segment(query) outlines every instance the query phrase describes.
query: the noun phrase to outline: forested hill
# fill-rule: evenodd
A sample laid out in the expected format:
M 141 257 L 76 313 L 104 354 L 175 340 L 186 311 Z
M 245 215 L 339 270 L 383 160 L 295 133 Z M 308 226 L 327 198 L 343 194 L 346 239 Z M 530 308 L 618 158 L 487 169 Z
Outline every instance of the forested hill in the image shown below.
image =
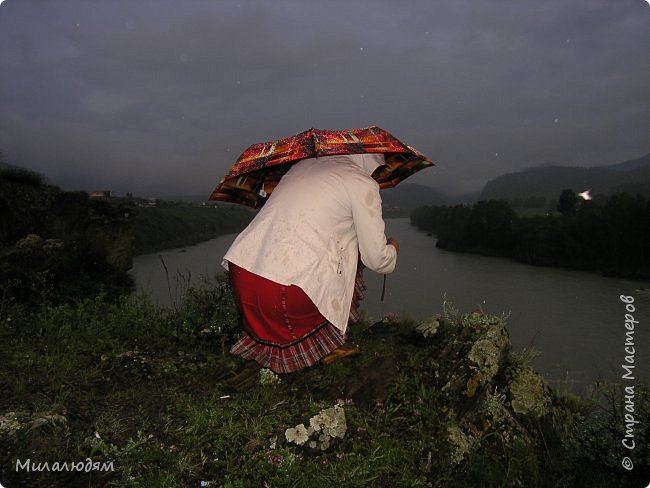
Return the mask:
M 61 304 L 102 293 L 105 298 L 115 299 L 134 288 L 132 280 L 126 272 L 131 266 L 134 252 L 152 252 L 172 247 L 189 245 L 227 233 L 237 232 L 246 226 L 253 216 L 252 210 L 240 206 L 204 205 L 144 200 L 129 196 L 122 198 L 110 196 L 106 191 L 91 195 L 83 191 L 65 191 L 54 185 L 48 184 L 43 176 L 26 169 L 0 164 L 0 310 L 3 296 L 15 301 L 37 307 L 40 303 Z
M 135 240 L 134 245 L 135 254 L 151 253 L 166 249 L 191 245 L 222 235 L 241 231 L 255 215 L 250 208 L 239 205 L 207 205 L 203 206 L 180 202 L 167 202 L 161 201 L 154 207 L 140 207 L 135 220 L 134 231 Z
M 594 167 L 570 167 L 553 165 L 530 168 L 520 172 L 506 174 L 488 181 L 480 196 L 480 200 L 503 199 L 510 201 L 519 199 L 524 200 L 533 197 L 542 197 L 549 200 L 555 198 L 563 189 L 571 188 L 577 191 L 592 190 L 592 194 L 603 196 L 623 192 L 650 196 L 650 153 L 640 158 L 613 165 Z
M 381 195 L 384 217 L 405 217 L 409 215 L 411 210 L 424 205 L 437 205 L 442 203 L 443 199 L 441 195 L 434 189 L 430 187 L 422 185 L 410 183 L 402 183 L 393 188 L 382 190 Z
M 640 195 L 616 194 L 602 201 L 583 201 L 572 191 L 566 188 L 560 195 L 557 209 L 561 215 L 549 214 L 545 216 L 525 217 L 518 215 L 505 200 L 483 200 L 471 206 L 431 206 L 416 208 L 411 214 L 411 220 L 419 229 L 437 233 L 437 247 L 454 251 L 471 252 L 512 258 L 522 262 L 544 266 L 558 266 L 602 273 L 606 275 L 638 279 L 649 279 L 650 272 L 650 200 Z
M 121 199 L 91 199 L 88 193 L 79 191 L 69 192 L 47 183 L 42 175 L 24 169 L 5 165 L 0 168 L 0 297 L 10 297 L 8 301 L 38 307 L 44 304 L 57 304 L 70 302 L 102 293 L 105 298 L 116 298 L 134 286 L 126 271 L 131 266 L 132 252 L 132 228 L 136 209 L 132 202 Z

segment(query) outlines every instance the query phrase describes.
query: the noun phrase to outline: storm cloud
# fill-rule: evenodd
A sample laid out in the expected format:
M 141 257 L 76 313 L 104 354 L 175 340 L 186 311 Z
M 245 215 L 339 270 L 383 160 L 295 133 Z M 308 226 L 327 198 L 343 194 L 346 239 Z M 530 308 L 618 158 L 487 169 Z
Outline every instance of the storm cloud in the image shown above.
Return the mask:
M 294 134 L 311 127 L 335 129 L 379 125 L 439 163 L 408 180 L 452 193 L 479 191 L 488 179 L 503 173 L 549 162 L 578 166 L 610 164 L 650 153 L 650 5 L 644 0 L 603 0 L 373 1 L 169 1 L 153 0 L 71 1 L 5 0 L 0 6 L 0 149 L 6 162 L 30 167 L 66 189 L 108 189 L 140 195 L 209 194 L 223 173 L 249 144 Z

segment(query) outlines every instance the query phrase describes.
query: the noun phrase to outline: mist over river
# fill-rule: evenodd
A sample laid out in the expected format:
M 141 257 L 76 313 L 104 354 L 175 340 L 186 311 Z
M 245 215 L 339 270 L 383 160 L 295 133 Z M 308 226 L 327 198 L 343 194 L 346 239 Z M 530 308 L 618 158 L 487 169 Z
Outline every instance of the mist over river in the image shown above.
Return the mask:
M 637 383 L 650 379 L 650 283 L 605 277 L 587 272 L 532 266 L 505 259 L 445 251 L 435 247 L 435 238 L 417 230 L 407 218 L 386 219 L 386 235 L 397 237 L 401 246 L 397 268 L 387 279 L 385 300 L 380 302 L 382 277 L 366 269 L 364 274 L 368 288 L 362 306 L 369 318 L 380 319 L 389 312 L 419 320 L 441 312 L 444 297 L 463 313 L 481 308 L 493 314 L 507 313 L 509 317 L 506 322 L 515 351 L 532 346 L 542 353 L 533 360 L 533 365 L 556 387 L 582 393 L 594 379 L 619 380 L 626 372 L 621 365 L 634 365 L 632 371 Z M 194 287 L 223 270 L 220 265 L 221 259 L 236 235 L 223 236 L 189 247 L 136 256 L 131 271 L 139 291 L 149 293 L 153 301 L 163 306 L 178 303 L 189 282 Z M 626 327 L 626 313 L 635 319 L 633 332 Z M 621 295 L 632 297 L 634 303 L 623 303 Z M 168 276 L 163 266 L 161 257 L 168 271 Z

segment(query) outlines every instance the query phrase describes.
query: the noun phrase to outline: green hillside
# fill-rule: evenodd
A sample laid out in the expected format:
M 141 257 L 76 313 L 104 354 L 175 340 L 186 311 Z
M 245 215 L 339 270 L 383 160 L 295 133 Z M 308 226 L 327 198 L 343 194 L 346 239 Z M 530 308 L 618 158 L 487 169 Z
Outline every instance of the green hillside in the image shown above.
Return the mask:
M 136 210 L 133 204 L 122 199 L 94 200 L 85 192 L 68 192 L 47 183 L 41 175 L 22 168 L 3 166 L 0 171 L 0 308 L 8 303 L 21 303 L 32 306 L 66 303 L 98 294 L 113 298 L 132 289 L 133 283 L 126 271 L 132 265 L 132 227 Z
M 253 211 L 245 207 L 237 205 L 205 206 L 186 204 L 174 204 L 161 202 L 155 207 L 139 207 L 134 226 L 135 239 L 134 250 L 135 254 L 143 254 L 176 247 L 191 245 L 226 234 L 241 231 L 250 221 L 254 215 Z

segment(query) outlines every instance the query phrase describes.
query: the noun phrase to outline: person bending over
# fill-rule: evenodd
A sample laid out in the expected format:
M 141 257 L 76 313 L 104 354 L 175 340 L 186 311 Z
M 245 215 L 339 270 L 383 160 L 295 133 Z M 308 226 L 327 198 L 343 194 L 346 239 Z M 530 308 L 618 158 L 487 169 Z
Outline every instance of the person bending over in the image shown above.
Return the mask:
M 387 274 L 395 269 L 399 245 L 395 238 L 386 238 L 378 184 L 370 175 L 385 162 L 383 154 L 355 154 L 304 159 L 293 165 L 280 181 L 263 207 L 247 227 L 240 233 L 224 256 L 223 265 L 228 270 L 245 331 L 243 335 L 231 348 L 231 353 L 279 373 L 287 373 L 311 366 L 324 358 L 345 355 L 348 323 L 357 318 L 356 308 L 361 297 L 361 270 L 364 266 L 378 273 Z

